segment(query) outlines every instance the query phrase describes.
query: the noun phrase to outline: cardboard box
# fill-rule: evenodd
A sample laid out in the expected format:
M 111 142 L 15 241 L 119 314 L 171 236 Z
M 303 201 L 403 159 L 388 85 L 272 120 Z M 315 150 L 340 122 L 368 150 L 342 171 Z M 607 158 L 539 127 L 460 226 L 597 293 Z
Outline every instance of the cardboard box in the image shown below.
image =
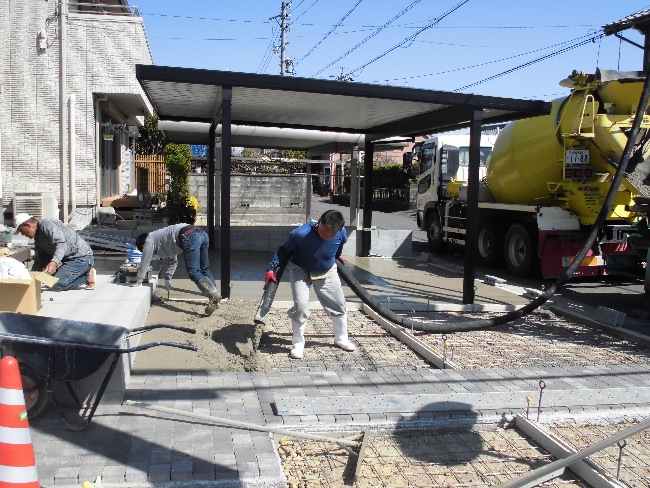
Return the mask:
M 0 311 L 15 312 L 27 314 L 36 314 L 41 307 L 41 283 L 51 286 L 54 285 L 59 279 L 42 272 L 30 272 L 32 279 L 16 279 L 10 278 L 4 279 L 0 279 Z

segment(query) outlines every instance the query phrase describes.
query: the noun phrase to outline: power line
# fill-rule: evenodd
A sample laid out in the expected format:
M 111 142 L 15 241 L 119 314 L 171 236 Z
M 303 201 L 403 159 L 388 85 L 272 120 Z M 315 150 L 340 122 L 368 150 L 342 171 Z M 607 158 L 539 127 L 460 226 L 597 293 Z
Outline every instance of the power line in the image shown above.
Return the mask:
M 349 75 L 362 71 L 367 66 L 375 62 L 399 47 L 400 47 L 407 43 L 414 41 L 416 37 L 426 30 L 437 24 L 443 19 L 469 1 L 470 0 L 463 0 L 439 17 L 433 19 L 426 25 L 413 34 L 391 48 L 357 68 L 346 74 Z
M 566 24 L 562 25 L 551 25 L 529 26 L 518 25 L 514 26 L 470 26 L 466 25 L 458 26 L 437 26 L 436 29 L 527 29 L 550 28 L 571 28 L 594 27 L 593 25 L 585 24 Z M 236 23 L 254 23 L 268 24 L 273 22 L 267 21 L 261 21 L 242 19 L 214 18 L 198 16 L 177 15 L 154 13 L 140 11 L 140 16 L 147 16 L 164 17 L 176 19 L 197 20 Z M 411 22 L 407 23 L 393 25 L 389 28 L 410 29 L 419 29 L 416 22 Z M 364 29 L 376 29 L 382 27 L 377 25 L 348 25 L 348 27 L 354 27 Z M 326 26 L 331 26 L 331 24 L 309 23 L 301 23 L 300 26 L 309 26 L 313 27 Z M 295 18 L 291 24 L 293 24 L 320 0 L 315 0 L 305 11 Z M 293 10 L 297 9 L 305 0 L 302 0 Z
M 590 28 L 595 26 L 588 24 L 564 24 L 562 25 L 551 25 L 529 26 L 520 25 L 512 26 L 470 26 L 466 25 L 458 26 L 436 26 L 437 29 L 527 29 L 550 28 L 579 28 L 586 27 Z M 242 19 L 214 18 L 198 16 L 176 15 L 145 12 L 141 11 L 141 16 L 148 16 L 165 17 L 177 19 L 196 20 L 237 23 L 256 23 L 267 24 L 273 22 L 267 21 L 261 21 Z M 390 26 L 390 28 L 409 29 L 419 29 L 420 27 L 416 25 L 419 22 L 411 22 Z M 378 25 L 348 25 L 348 27 L 356 27 L 364 29 L 376 29 L 382 26 Z M 301 23 L 300 26 L 310 26 L 314 27 L 325 26 L 331 26 L 331 24 L 309 23 Z M 294 19 L 293 24 L 320 0 L 316 0 L 302 13 Z M 303 2 L 303 0 L 293 10 L 297 9 Z
M 333 26 L 331 30 L 303 56 L 300 60 L 296 61 L 296 65 L 298 64 L 307 57 L 335 30 L 356 8 L 363 0 L 358 0 L 356 4 L 341 18 L 337 24 Z
M 174 15 L 170 14 L 160 14 L 156 13 L 140 12 L 141 15 L 146 16 L 152 16 L 174 18 L 178 19 L 195 20 L 215 21 L 226 22 L 231 22 L 254 23 L 269 23 L 269 21 L 261 21 L 238 19 L 234 19 L 214 18 L 195 16 Z
M 314 77 L 327 69 L 351 53 L 359 47 L 364 44 L 373 37 L 380 33 L 383 29 L 387 27 L 394 21 L 405 14 L 422 0 L 415 0 L 408 6 L 371 34 L 336 59 L 320 70 L 313 74 Z M 345 76 L 342 72 L 340 76 Z
M 592 40 L 594 35 L 593 33 L 589 33 L 589 34 L 573 39 L 534 50 L 494 60 L 484 62 L 468 66 L 424 74 L 382 80 L 369 83 L 383 83 L 408 80 L 416 79 L 462 71 L 497 63 L 529 55 L 535 53 L 564 46 L 570 43 L 574 43 L 583 40 Z
M 309 11 L 319 0 L 314 0 L 314 2 L 308 7 L 297 17 L 296 18 L 292 24 Z M 299 8 L 300 6 L 304 1 L 305 0 L 301 0 L 301 1 L 294 9 L 294 10 Z
M 500 77 L 513 72 L 558 55 L 564 53 L 592 42 L 597 42 L 595 41 L 602 38 L 606 35 L 602 33 L 594 36 L 588 39 L 583 40 L 572 45 L 551 53 L 545 55 L 505 71 L 453 90 L 454 92 L 458 92 Z
M 271 28 L 272 31 L 268 46 L 260 63 L 257 70 L 258 73 L 263 73 L 265 72 L 272 57 L 274 46 L 279 36 L 275 29 L 275 25 L 272 23 Z

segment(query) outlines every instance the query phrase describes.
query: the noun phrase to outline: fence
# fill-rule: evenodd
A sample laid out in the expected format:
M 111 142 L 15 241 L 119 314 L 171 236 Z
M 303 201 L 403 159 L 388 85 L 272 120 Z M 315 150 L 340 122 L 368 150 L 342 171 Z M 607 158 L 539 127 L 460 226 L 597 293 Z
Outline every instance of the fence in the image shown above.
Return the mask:
M 163 155 L 136 155 L 136 182 L 138 194 L 148 192 L 153 194 L 166 195 L 166 168 Z

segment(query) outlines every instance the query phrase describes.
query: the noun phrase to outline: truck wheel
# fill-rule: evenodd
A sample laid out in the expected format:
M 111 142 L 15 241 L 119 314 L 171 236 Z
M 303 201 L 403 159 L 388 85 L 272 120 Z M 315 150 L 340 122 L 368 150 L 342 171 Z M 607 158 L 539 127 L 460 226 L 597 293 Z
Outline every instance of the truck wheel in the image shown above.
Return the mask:
M 524 277 L 529 271 L 533 258 L 533 245 L 529 234 L 524 226 L 518 223 L 511 225 L 506 234 L 504 244 L 504 255 L 506 267 L 511 274 L 517 277 Z
M 503 262 L 503 229 L 497 222 L 492 219 L 480 219 L 478 226 L 477 245 L 476 262 L 480 265 L 490 268 L 496 268 L 501 266 Z
M 431 216 L 430 223 L 427 232 L 427 236 L 430 249 L 433 252 L 438 252 L 444 249 L 445 243 L 443 236 L 442 224 L 440 216 L 436 210 Z

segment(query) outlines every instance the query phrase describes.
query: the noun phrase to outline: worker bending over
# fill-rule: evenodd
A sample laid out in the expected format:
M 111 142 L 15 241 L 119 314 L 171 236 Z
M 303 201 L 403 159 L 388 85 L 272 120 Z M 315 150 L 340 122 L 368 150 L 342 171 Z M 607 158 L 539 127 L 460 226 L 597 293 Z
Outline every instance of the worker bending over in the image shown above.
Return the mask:
M 91 290 L 95 288 L 94 256 L 91 247 L 75 231 L 59 220 L 53 219 L 38 219 L 26 213 L 20 213 L 15 216 L 15 234 L 21 234 L 30 239 L 34 239 L 35 252 L 32 271 L 42 271 L 59 279 L 50 289 L 57 291 L 63 291 L 81 287 Z
M 165 288 L 169 291 L 171 284 L 171 280 L 177 267 L 179 254 L 183 253 L 186 267 L 190 278 L 198 287 L 203 295 L 207 296 L 209 300 L 205 311 L 206 315 L 210 315 L 218 308 L 221 297 L 216 287 L 214 276 L 210 270 L 208 249 L 209 245 L 209 239 L 207 233 L 201 229 L 192 225 L 182 223 L 168 226 L 152 232 L 140 234 L 136 238 L 136 246 L 142 255 L 136 280 L 131 286 L 140 286 L 148 271 L 152 257 L 156 255 L 164 259 Z
M 343 214 L 334 210 L 325 211 L 318 221 L 306 223 L 293 230 L 268 263 L 265 282 L 276 281 L 274 270 L 290 261 L 291 285 L 294 304 L 287 313 L 292 320 L 292 348 L 290 354 L 291 359 L 303 359 L 305 340 L 304 334 L 310 313 L 308 306 L 310 290 L 313 285 L 317 297 L 327 314 L 331 317 L 334 335 L 334 344 L 345 351 L 351 352 L 355 350 L 354 344 L 348 340 L 346 302 L 337 270 L 336 259 L 341 259 L 342 248 L 347 240 Z

